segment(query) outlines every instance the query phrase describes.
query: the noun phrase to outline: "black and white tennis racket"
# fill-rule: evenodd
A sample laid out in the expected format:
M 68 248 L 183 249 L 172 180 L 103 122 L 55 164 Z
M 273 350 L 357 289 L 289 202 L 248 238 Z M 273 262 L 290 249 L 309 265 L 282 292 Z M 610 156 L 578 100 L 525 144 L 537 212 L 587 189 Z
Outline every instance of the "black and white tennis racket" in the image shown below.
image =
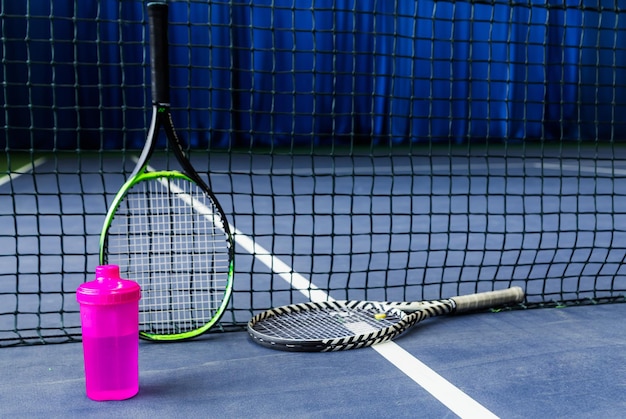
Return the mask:
M 227 306 L 232 290 L 234 251 L 233 241 L 225 214 L 214 195 L 192 166 L 186 155 L 173 125 L 170 111 L 168 45 L 168 9 L 165 3 L 149 3 L 148 8 L 150 43 L 151 83 L 153 101 L 151 122 L 146 142 L 135 169 L 115 197 L 106 217 L 100 239 L 100 263 L 115 264 L 126 278 L 137 281 L 141 287 L 140 314 L 140 336 L 154 340 L 176 340 L 194 337 L 206 331 L 218 321 Z M 152 156 L 161 128 L 164 132 L 183 171 L 149 171 L 148 162 Z
M 513 287 L 508 289 L 454 297 L 446 300 L 406 303 L 373 302 L 363 301 L 335 301 L 303 303 L 284 306 L 258 314 L 250 320 L 247 327 L 250 335 L 255 342 L 271 348 L 288 351 L 326 352 L 361 348 L 388 341 L 400 335 L 419 322 L 427 318 L 446 314 L 467 312 L 518 303 L 524 300 L 524 291 L 519 287 Z

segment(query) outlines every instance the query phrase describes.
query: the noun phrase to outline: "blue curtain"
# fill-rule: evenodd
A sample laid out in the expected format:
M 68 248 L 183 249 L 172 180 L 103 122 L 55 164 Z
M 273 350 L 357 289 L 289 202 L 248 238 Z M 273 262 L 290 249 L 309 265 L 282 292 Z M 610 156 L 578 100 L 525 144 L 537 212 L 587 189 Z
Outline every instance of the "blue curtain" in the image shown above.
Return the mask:
M 170 4 L 170 49 L 172 97 L 176 124 L 193 147 L 306 146 L 336 144 L 402 144 L 435 141 L 533 140 L 542 139 L 623 139 L 626 127 L 616 122 L 626 110 L 625 78 L 626 74 L 625 25 L 617 11 L 582 9 L 575 0 L 530 0 L 524 3 L 502 2 L 331 0 L 258 0 L 246 3 L 174 2 Z M 4 109 L 0 116 L 5 131 L 0 146 L 12 148 L 135 148 L 143 146 L 149 102 L 144 2 L 115 0 L 95 2 L 57 0 L 53 2 L 25 1 L 3 2 L 2 96 Z
M 144 14 L 142 3 L 119 2 L 59 1 L 52 2 L 36 1 L 2 1 L 3 17 L 0 22 L 2 34 L 4 69 L 0 76 L 5 86 L 2 119 L 3 126 L 7 127 L 0 145 L 15 149 L 119 148 L 124 146 L 124 132 L 130 132 L 128 138 L 132 141 L 144 134 L 145 90 L 141 85 L 149 74 L 144 67 L 121 64 L 141 63 L 144 55 L 143 28 L 140 24 L 128 25 L 119 22 L 140 22 Z

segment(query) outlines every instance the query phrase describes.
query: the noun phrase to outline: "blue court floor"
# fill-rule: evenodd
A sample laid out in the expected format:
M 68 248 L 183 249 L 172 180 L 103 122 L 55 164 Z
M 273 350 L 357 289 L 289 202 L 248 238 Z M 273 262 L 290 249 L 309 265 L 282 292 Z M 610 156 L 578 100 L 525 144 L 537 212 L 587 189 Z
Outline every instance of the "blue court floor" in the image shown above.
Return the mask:
M 137 418 L 324 418 L 328 417 L 365 418 L 371 417 L 416 418 L 491 417 L 510 418 L 623 418 L 626 410 L 626 304 L 603 305 L 484 313 L 429 319 L 395 341 L 394 345 L 407 352 L 410 358 L 398 360 L 399 368 L 371 348 L 335 353 L 288 353 L 261 347 L 252 342 L 245 332 L 213 333 L 192 341 L 164 344 L 140 342 L 140 393 L 132 399 L 119 402 L 93 402 L 85 396 L 81 343 L 0 348 L 0 418 L 130 417 Z M 444 397 L 437 398 L 418 383 L 432 373 L 444 382 Z M 422 364 L 426 365 L 423 370 L 402 371 Z

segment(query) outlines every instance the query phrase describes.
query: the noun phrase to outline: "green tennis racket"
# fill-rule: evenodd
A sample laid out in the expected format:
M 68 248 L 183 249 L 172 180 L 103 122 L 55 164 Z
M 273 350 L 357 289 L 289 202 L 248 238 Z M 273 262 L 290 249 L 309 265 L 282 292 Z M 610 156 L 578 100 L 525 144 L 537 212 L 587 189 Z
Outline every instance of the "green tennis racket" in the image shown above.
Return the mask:
M 100 263 L 119 265 L 124 276 L 138 282 L 142 291 L 140 303 L 140 336 L 153 340 L 177 340 L 191 338 L 207 331 L 219 320 L 229 301 L 232 289 L 234 262 L 234 245 L 227 219 L 216 197 L 194 169 L 186 156 L 173 124 L 170 111 L 168 45 L 168 6 L 163 3 L 149 3 L 148 7 L 151 63 L 152 117 L 145 145 L 134 170 L 114 199 L 105 220 L 100 239 Z M 183 171 L 150 171 L 148 163 L 152 155 L 161 129 L 165 132 L 168 141 Z

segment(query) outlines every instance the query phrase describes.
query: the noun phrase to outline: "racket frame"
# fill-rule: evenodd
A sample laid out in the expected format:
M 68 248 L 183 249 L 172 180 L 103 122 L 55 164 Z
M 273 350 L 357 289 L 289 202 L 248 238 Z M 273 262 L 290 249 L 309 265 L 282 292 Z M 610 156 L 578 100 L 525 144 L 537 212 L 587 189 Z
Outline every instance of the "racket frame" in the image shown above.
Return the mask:
M 145 144 L 134 168 L 129 177 L 116 194 L 107 212 L 101 232 L 99 244 L 99 258 L 100 264 L 106 263 L 106 251 L 108 240 L 108 231 L 124 198 L 133 187 L 140 182 L 154 179 L 177 178 L 195 183 L 209 198 L 222 221 L 222 227 L 227 241 L 228 251 L 228 272 L 220 306 L 210 320 L 198 328 L 180 333 L 163 334 L 140 331 L 140 337 L 150 340 L 168 341 L 189 339 L 204 333 L 217 323 L 223 314 L 230 300 L 234 273 L 234 240 L 225 214 L 215 195 L 193 167 L 184 150 L 173 123 L 169 100 L 169 72 L 168 49 L 168 6 L 164 3 L 149 3 L 148 7 L 151 57 L 152 116 Z M 154 151 L 162 128 L 167 139 L 182 170 L 148 171 L 148 163 Z
M 346 301 L 331 301 L 300 303 L 274 308 L 258 314 L 248 322 L 247 329 L 253 341 L 263 346 L 286 351 L 317 352 L 328 352 L 361 348 L 389 341 L 399 336 L 424 319 L 447 314 L 467 312 L 509 304 L 520 303 L 524 298 L 524 291 L 519 287 L 513 287 L 509 289 L 455 297 L 441 300 L 418 302 L 381 302 L 350 300 Z M 303 339 L 281 338 L 268 334 L 256 329 L 257 324 L 273 317 L 280 317 L 288 313 L 316 310 L 339 310 L 343 308 L 354 309 L 372 309 L 378 312 L 391 313 L 398 317 L 398 321 L 386 327 L 374 330 L 370 333 L 355 334 L 330 338 Z

